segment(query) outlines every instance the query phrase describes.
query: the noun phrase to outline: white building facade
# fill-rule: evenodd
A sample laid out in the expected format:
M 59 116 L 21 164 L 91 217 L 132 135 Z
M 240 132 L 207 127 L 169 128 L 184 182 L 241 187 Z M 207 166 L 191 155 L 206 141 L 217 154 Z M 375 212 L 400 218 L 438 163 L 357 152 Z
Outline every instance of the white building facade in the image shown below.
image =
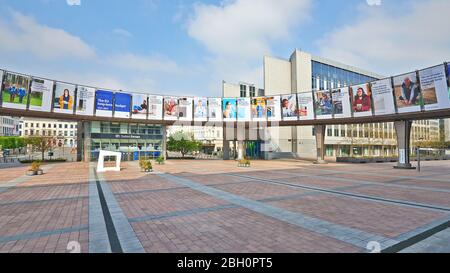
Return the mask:
M 20 136 L 20 118 L 16 117 L 2 116 L 0 116 L 0 136 Z
M 40 136 L 47 137 L 51 137 L 56 139 L 56 145 L 59 147 L 68 147 L 73 148 L 77 146 L 77 122 L 71 122 L 59 120 L 28 118 L 21 118 L 22 124 L 21 135 L 24 137 Z

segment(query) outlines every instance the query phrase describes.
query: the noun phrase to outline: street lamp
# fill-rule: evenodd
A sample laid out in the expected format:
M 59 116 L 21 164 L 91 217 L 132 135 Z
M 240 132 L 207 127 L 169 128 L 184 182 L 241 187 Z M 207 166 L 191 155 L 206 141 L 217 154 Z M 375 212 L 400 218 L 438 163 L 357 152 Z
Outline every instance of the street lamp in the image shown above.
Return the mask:
M 422 140 L 423 142 L 423 137 L 421 137 L 418 139 L 419 141 L 417 145 L 417 159 L 418 165 L 417 169 L 419 173 L 421 170 L 420 159 L 421 161 L 420 154 L 420 145 Z

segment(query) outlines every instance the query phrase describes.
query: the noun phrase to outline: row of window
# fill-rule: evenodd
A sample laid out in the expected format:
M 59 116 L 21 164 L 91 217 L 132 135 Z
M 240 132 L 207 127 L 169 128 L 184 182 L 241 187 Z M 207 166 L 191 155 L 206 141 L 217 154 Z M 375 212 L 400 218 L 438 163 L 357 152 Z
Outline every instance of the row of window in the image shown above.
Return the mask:
M 63 129 L 64 126 L 64 129 L 75 129 L 77 128 L 77 124 L 57 124 L 53 124 L 53 127 L 49 122 L 48 124 L 44 123 L 42 123 L 42 125 L 39 123 L 30 123 L 26 122 L 25 124 L 25 128 L 46 128 L 52 128 L 52 127 L 56 129 L 56 128 Z
M 161 125 L 136 124 L 123 123 L 107 122 L 92 122 L 91 132 L 94 133 L 120 134 L 130 134 L 151 135 L 162 135 L 163 133 Z
M 354 72 L 329 65 L 313 61 L 312 64 L 312 90 L 322 90 L 341 87 L 354 85 L 369 82 L 376 80 L 375 78 Z
M 248 86 L 249 88 L 249 97 L 265 96 L 264 95 L 264 90 L 262 89 L 258 89 L 258 94 L 256 94 L 256 90 L 255 86 Z M 240 97 L 247 97 L 247 85 L 240 84 Z
M 24 136 L 53 136 L 58 137 L 56 136 L 63 137 L 75 137 L 77 136 L 77 132 L 75 131 L 58 131 L 58 133 L 55 129 L 54 131 L 48 130 L 41 130 L 43 131 L 31 129 L 29 130 L 24 130 Z

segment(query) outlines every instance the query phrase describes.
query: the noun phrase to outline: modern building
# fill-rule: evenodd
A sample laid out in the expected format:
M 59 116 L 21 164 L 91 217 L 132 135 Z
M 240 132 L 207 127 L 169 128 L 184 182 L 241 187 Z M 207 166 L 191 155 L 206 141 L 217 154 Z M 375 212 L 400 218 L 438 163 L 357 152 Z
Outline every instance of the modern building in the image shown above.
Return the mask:
M 246 97 L 253 96 L 254 90 L 258 90 L 257 96 L 262 95 L 267 96 L 292 94 L 314 90 L 323 90 L 359 84 L 383 78 L 384 76 L 358 68 L 309 54 L 296 49 L 288 59 L 284 59 L 266 56 L 264 58 L 264 89 L 257 89 L 250 83 L 232 84 L 223 82 L 223 97 Z M 396 137 L 393 123 L 374 123 L 376 124 L 332 125 L 327 126 L 325 142 L 325 154 L 329 157 L 352 156 L 388 156 L 396 154 Z M 297 127 L 275 127 L 269 128 L 270 141 L 259 147 L 264 147 L 264 158 L 292 157 L 309 158 L 316 158 L 316 140 L 313 126 L 299 126 Z M 439 121 L 418 121 L 413 123 L 412 138 L 421 137 L 427 140 L 439 140 Z
M 84 142 L 84 146 L 81 142 L 79 154 L 87 161 L 97 161 L 100 150 L 115 151 L 122 152 L 122 160 L 127 161 L 137 160 L 141 157 L 148 157 L 155 158 L 161 155 L 165 149 L 165 143 L 166 127 L 161 125 L 130 123 L 108 122 L 93 121 L 91 122 L 80 123 L 79 129 L 85 125 L 84 132 L 80 131 L 83 137 L 78 140 Z
M 0 116 L 0 136 L 20 136 L 20 118 L 16 117 L 4 116 Z
M 56 139 L 56 145 L 59 147 L 73 148 L 77 147 L 77 122 L 70 122 L 61 120 L 43 119 L 23 117 L 21 120 L 21 136 L 26 137 L 38 136 L 51 137 Z

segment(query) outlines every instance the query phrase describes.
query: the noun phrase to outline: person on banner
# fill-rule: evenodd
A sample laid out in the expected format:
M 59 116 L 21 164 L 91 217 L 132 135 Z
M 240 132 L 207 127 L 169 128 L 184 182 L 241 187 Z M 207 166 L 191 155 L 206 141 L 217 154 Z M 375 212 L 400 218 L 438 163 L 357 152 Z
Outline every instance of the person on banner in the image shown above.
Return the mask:
M 148 108 L 146 99 L 145 101 L 144 99 L 141 105 L 137 105 L 133 106 L 133 111 L 134 113 L 138 113 L 142 111 L 146 111 Z
M 293 105 L 291 105 L 288 99 L 283 99 L 282 102 L 282 113 L 283 117 L 295 117 L 296 113 L 295 112 L 292 108 Z
M 326 93 L 322 93 L 322 97 L 320 100 L 320 104 L 321 114 L 328 115 L 328 114 L 332 114 L 332 102 L 330 98 Z
M 235 114 L 232 108 L 231 102 L 229 101 L 227 101 L 225 106 L 225 110 L 223 112 L 223 117 L 226 118 L 231 118 L 229 119 L 235 118 Z
M 26 89 L 24 87 L 20 87 L 18 90 L 19 102 L 20 103 L 22 104 L 23 102 L 23 100 L 26 95 Z
M 264 108 L 261 104 L 261 100 L 260 102 L 258 99 L 256 108 L 257 118 L 263 118 L 264 116 Z
M 399 99 L 403 104 L 408 105 L 415 105 L 418 97 L 420 93 L 420 89 L 418 85 L 416 83 L 412 82 L 410 78 L 406 77 L 402 85 L 401 90 L 401 95 Z
M 67 89 L 65 89 L 63 93 L 64 94 L 59 97 L 59 103 L 60 109 L 69 110 L 73 109 L 72 108 L 73 103 L 73 99 L 71 95 L 70 96 L 70 91 Z
M 10 102 L 13 103 L 17 94 L 18 90 L 19 89 L 17 89 L 15 84 L 14 84 L 10 86 L 8 90 L 9 96 L 10 96 L 9 99 Z
M 356 112 L 366 112 L 371 110 L 371 97 L 366 94 L 365 93 L 363 88 L 361 87 L 360 86 L 357 90 L 357 93 L 353 101 L 353 111 Z
M 204 102 L 202 100 L 198 100 L 198 103 L 195 108 L 195 117 L 200 118 L 205 118 L 207 116 L 206 103 L 202 103 Z
M 174 116 L 176 115 L 176 111 L 177 105 L 173 99 L 170 99 L 170 101 L 165 103 L 165 114 L 168 116 Z

